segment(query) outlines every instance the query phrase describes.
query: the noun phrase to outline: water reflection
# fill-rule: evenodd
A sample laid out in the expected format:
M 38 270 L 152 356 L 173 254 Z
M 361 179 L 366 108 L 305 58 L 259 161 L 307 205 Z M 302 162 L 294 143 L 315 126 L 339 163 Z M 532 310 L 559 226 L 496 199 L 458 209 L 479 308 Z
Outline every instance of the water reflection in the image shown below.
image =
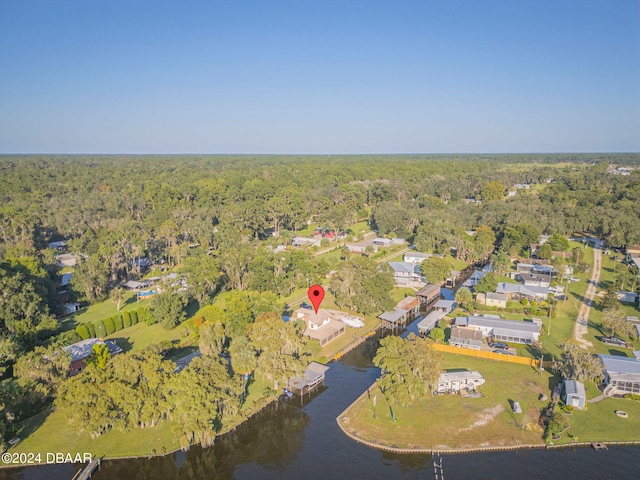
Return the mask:
M 195 446 L 187 451 L 152 459 L 145 459 L 105 462 L 98 473 L 91 478 L 97 479 L 129 478 L 142 480 L 161 479 L 186 479 L 203 478 L 232 479 L 237 465 L 255 463 L 266 469 L 278 471 L 288 464 L 294 463 L 304 441 L 304 431 L 309 421 L 309 416 L 299 408 L 285 403 L 275 402 L 256 415 L 251 422 L 247 422 L 229 434 L 217 438 L 214 447 L 204 449 Z

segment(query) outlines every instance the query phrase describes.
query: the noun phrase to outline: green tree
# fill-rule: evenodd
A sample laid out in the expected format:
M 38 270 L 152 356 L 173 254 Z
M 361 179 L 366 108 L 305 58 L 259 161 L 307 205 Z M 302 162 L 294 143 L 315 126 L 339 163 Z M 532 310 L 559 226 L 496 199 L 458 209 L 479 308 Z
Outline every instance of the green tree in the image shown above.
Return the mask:
M 379 271 L 377 263 L 373 260 L 362 256 L 352 256 L 340 265 L 331 281 L 329 288 L 335 296 L 336 302 L 339 306 L 348 308 L 369 315 L 382 311 L 390 309 L 394 303 L 389 294 L 393 288 L 393 276 L 388 265 L 381 266 Z
M 451 264 L 447 258 L 441 258 L 437 256 L 433 256 L 420 263 L 420 269 L 427 282 L 436 284 L 440 283 L 450 276 L 452 267 Z
M 491 265 L 496 272 L 503 275 L 505 274 L 511 262 L 510 258 L 507 252 L 501 250 L 491 256 Z
M 422 399 L 427 393 L 432 392 L 440 373 L 440 356 L 432 349 L 428 340 L 410 334 L 406 340 L 393 336 L 386 337 L 381 340 L 379 348 L 373 360 L 374 365 L 380 367 L 384 373 L 377 381 L 381 390 L 391 404 L 397 403 L 404 406 L 408 406 Z
M 280 386 L 286 385 L 288 380 L 302 373 L 307 362 L 304 358 L 306 354 L 306 348 L 300 334 L 293 323 L 283 322 L 279 314 L 272 312 L 259 315 L 246 331 L 252 348 L 257 352 L 257 360 L 256 375 L 260 376 L 271 381 L 274 390 L 279 390 Z
M 599 358 L 581 347 L 574 341 L 569 341 L 561 345 L 562 351 L 561 360 L 557 362 L 557 367 L 565 378 L 579 380 L 577 381 L 596 380 L 602 378 L 603 372 L 603 365 Z
M 545 244 L 549 244 L 553 251 L 563 251 L 561 252 L 569 251 L 570 247 L 569 240 L 564 236 L 559 234 L 555 234 L 550 236 Z
M 617 290 L 612 283 L 606 290 L 601 302 L 603 310 L 607 310 L 612 309 L 619 307 L 620 304 L 617 297 Z
M 458 289 L 455 295 L 455 300 L 457 304 L 466 310 L 468 310 L 472 307 L 473 303 L 473 296 L 470 290 L 466 287 L 462 287 Z
M 432 329 L 429 333 L 429 337 L 437 343 L 442 342 L 445 340 L 445 331 L 441 328 L 438 326 Z
M 498 280 L 496 276 L 491 272 L 487 272 L 487 274 L 481 279 L 478 282 L 474 287 L 474 291 L 477 293 L 483 293 L 494 292 L 497 288 L 498 284 Z
M 256 353 L 249 340 L 243 336 L 232 339 L 229 348 L 229 353 L 231 357 L 231 366 L 234 373 L 241 376 L 242 384 L 242 395 L 243 401 L 246 391 L 246 386 L 249 379 L 257 367 L 257 360 Z
M 57 346 L 52 345 L 48 347 L 35 347 L 33 351 L 19 357 L 14 367 L 14 376 L 22 379 L 26 382 L 29 382 L 33 389 L 48 397 L 54 396 L 58 387 L 67 376 L 71 358 L 70 354 Z
M 125 290 L 119 287 L 112 290 L 111 290 L 109 298 L 112 301 L 116 304 L 117 310 L 118 311 L 120 311 L 121 303 L 125 300 L 126 296 L 126 294 Z
M 186 317 L 184 298 L 179 294 L 174 294 L 170 292 L 163 292 L 153 296 L 150 301 L 150 312 L 152 317 L 166 329 L 170 329 L 174 328 L 182 322 Z
M 221 354 L 227 339 L 226 336 L 224 326 L 221 322 L 217 321 L 218 322 L 207 322 L 201 325 L 199 331 L 199 341 L 198 343 L 199 349 L 204 356 L 217 356 Z
M 543 259 L 550 260 L 553 256 L 553 250 L 549 243 L 547 242 L 539 247 L 537 250 L 537 257 Z
M 622 334 L 630 338 L 635 337 L 636 333 L 634 326 L 629 322 L 626 321 L 624 310 L 619 305 L 611 308 L 607 308 L 603 310 L 602 325 L 607 333 L 611 336 L 619 335 Z
M 504 198 L 505 187 L 503 183 L 498 181 L 492 181 L 488 182 L 482 190 L 482 199 L 485 201 L 491 201 L 500 200 Z
M 104 369 L 108 363 L 111 358 L 111 354 L 109 350 L 107 345 L 103 343 L 96 343 L 93 347 L 90 355 L 86 362 L 87 365 L 92 365 L 99 369 Z

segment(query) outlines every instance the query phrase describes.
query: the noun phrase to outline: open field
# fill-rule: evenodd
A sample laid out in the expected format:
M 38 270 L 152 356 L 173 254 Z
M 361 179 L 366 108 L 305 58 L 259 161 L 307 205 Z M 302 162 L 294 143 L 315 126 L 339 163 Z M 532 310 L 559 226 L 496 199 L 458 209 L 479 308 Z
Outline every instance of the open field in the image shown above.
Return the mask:
M 443 368 L 452 369 L 460 368 L 479 371 L 487 381 L 479 390 L 484 396 L 480 398 L 465 398 L 455 395 L 438 395 L 425 398 L 422 402 L 406 407 L 389 404 L 383 394 L 376 388 L 356 402 L 338 420 L 342 427 L 359 438 L 382 445 L 404 448 L 440 449 L 543 444 L 542 430 L 538 425 L 539 409 L 545 405 L 537 399 L 541 393 L 549 393 L 551 386 L 558 380 L 546 372 L 538 372 L 530 367 L 457 355 L 443 354 Z M 517 415 L 511 412 L 511 400 L 519 401 L 525 413 Z M 395 412 L 396 421 L 392 421 L 391 408 Z
M 143 301 L 139 302 L 137 301 L 135 292 L 127 292 L 125 299 L 121 304 L 121 308 L 119 313 L 114 302 L 110 300 L 106 300 L 84 308 L 80 312 L 66 316 L 61 320 L 62 330 L 69 330 L 74 329 L 77 325 L 104 319 L 126 311 L 132 311 L 148 305 Z

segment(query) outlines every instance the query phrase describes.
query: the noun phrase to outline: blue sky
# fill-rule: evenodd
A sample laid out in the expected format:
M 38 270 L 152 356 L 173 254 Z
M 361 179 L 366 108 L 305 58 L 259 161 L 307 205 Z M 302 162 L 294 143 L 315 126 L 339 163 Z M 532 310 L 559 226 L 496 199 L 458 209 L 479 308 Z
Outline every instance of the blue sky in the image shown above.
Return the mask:
M 0 0 L 0 153 L 432 153 L 455 152 L 577 152 L 640 151 L 640 2 L 636 1 L 386 1 L 224 1 L 24 1 Z

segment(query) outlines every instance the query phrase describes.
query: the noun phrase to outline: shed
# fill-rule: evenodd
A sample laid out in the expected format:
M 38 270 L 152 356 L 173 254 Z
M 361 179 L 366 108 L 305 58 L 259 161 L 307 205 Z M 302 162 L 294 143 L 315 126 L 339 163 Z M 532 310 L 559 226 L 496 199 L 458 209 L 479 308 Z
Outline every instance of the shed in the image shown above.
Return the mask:
M 562 400 L 564 401 L 565 405 L 571 406 L 580 410 L 584 409 L 586 402 L 586 396 L 584 384 L 575 380 L 564 379 L 563 384 Z

